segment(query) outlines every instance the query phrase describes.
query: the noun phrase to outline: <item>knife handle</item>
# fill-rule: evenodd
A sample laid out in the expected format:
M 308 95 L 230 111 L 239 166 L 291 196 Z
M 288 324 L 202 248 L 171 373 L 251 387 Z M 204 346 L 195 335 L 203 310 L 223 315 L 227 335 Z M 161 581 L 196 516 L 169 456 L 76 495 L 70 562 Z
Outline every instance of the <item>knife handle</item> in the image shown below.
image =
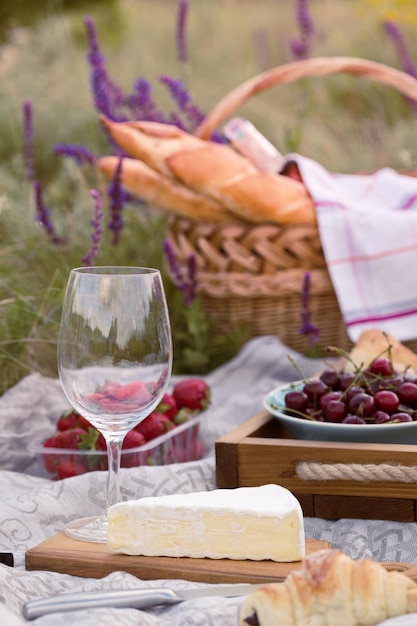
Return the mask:
M 25 619 L 32 620 L 43 615 L 59 612 L 65 612 L 83 609 L 103 607 L 124 608 L 147 608 L 163 604 L 167 605 L 179 603 L 183 600 L 171 589 L 158 588 L 158 589 L 113 590 L 67 593 L 40 599 L 29 601 L 24 604 L 22 611 Z

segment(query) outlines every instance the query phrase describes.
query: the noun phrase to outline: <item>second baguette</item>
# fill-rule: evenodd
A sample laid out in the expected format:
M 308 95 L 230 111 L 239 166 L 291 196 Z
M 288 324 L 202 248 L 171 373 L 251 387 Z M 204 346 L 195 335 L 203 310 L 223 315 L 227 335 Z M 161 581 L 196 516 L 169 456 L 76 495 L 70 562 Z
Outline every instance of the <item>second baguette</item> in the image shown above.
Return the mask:
M 183 186 L 160 174 L 137 159 L 124 158 L 122 162 L 121 181 L 124 187 L 132 194 L 158 206 L 167 211 L 189 219 L 217 223 L 223 223 L 236 221 L 235 217 L 227 212 L 225 208 L 214 200 L 197 193 Z M 119 158 L 114 156 L 109 156 L 98 159 L 98 169 L 109 178 L 113 177 L 119 162 Z

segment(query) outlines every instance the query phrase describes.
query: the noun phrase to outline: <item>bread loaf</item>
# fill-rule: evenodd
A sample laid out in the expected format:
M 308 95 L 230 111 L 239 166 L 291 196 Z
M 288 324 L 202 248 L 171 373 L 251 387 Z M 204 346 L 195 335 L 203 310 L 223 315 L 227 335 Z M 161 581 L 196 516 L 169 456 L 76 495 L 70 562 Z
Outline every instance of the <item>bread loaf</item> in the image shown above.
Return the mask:
M 417 373 L 417 355 L 394 337 L 378 329 L 371 329 L 363 332 L 352 349 L 349 354 L 349 360 L 344 361 L 343 368 L 346 371 L 353 371 L 357 368 L 367 368 L 374 359 L 380 356 L 390 357 L 394 368 L 399 373 L 403 373 L 406 369 Z
M 136 159 L 124 158 L 122 162 L 121 177 L 122 184 L 130 193 L 171 212 L 180 216 L 190 219 L 219 223 L 231 222 L 235 219 L 223 206 L 214 200 L 197 193 L 190 189 L 157 172 L 142 162 Z M 119 158 L 114 156 L 99 158 L 98 167 L 109 179 L 113 177 L 119 162 Z
M 238 219 L 254 223 L 263 223 L 268 222 L 286 224 L 295 222 L 314 223 L 316 219 L 313 201 L 303 183 L 285 176 L 260 171 L 249 159 L 238 153 L 230 146 L 200 139 L 173 126 L 151 122 L 114 122 L 102 116 L 101 121 L 114 141 L 126 154 L 139 160 L 157 172 L 188 189 L 211 199 L 221 204 Z M 194 219 L 203 219 L 195 214 Z M 177 188 L 173 188 L 174 195 Z
M 417 583 L 398 571 L 388 571 L 383 565 L 366 559 L 354 561 L 339 550 L 321 550 L 306 557 L 302 569 L 292 572 L 283 583 L 267 584 L 245 598 L 240 611 L 240 626 L 373 626 L 388 618 L 410 613 L 417 612 Z
M 206 142 L 172 125 L 148 121 L 115 122 L 101 115 L 100 120 L 106 130 L 118 146 L 129 156 L 142 161 L 158 172 L 172 177 L 172 174 L 166 163 L 166 158 L 182 150 L 188 150 L 198 147 Z

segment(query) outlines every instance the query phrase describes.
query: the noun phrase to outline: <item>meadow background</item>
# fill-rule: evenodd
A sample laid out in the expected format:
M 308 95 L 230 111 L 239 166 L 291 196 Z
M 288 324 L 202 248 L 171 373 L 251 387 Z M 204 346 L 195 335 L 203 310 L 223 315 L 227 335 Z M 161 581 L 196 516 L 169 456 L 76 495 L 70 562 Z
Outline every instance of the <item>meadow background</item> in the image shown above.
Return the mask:
M 294 42 L 304 43 L 303 56 L 355 56 L 370 59 L 417 74 L 417 11 L 414 1 L 400 0 L 193 0 L 189 2 L 183 42 L 187 57 L 180 60 L 177 31 L 178 0 L 25 1 L 19 0 L 0 7 L 0 395 L 31 371 L 56 376 L 56 343 L 63 292 L 70 268 L 78 266 L 91 245 L 91 222 L 94 208 L 88 189 L 102 184 L 72 160 L 55 155 L 55 144 L 81 144 L 96 154 L 109 154 L 109 146 L 99 124 L 91 90 L 84 16 L 93 17 L 109 75 L 127 93 L 139 76 L 153 85 L 153 98 L 167 114 L 176 107 L 159 77 L 164 74 L 183 81 L 194 103 L 206 113 L 234 86 L 266 69 L 296 59 Z M 392 89 L 348 76 L 334 76 L 321 79 L 308 79 L 256 96 L 237 112 L 248 119 L 283 153 L 296 150 L 337 171 L 364 171 L 388 165 L 400 169 L 414 169 L 417 158 L 416 132 L 417 107 Z M 195 301 L 188 309 L 175 286 L 165 279 L 173 326 L 176 373 L 205 373 L 233 355 L 246 339 L 245 328 L 231 330 L 229 337 L 213 337 L 212 325 Z M 125 225 L 117 245 L 112 245 L 110 233 L 105 231 L 95 264 L 153 265 L 164 271 L 163 248 L 166 215 L 157 208 L 132 202 L 123 209 Z M 55 245 L 39 221 L 32 182 L 28 180 L 23 137 L 23 103 L 30 102 L 33 111 L 34 161 L 37 179 L 42 183 L 43 197 L 56 233 L 67 241 Z M 308 15 L 310 30 L 302 20 Z M 387 22 L 395 29 L 387 32 Z

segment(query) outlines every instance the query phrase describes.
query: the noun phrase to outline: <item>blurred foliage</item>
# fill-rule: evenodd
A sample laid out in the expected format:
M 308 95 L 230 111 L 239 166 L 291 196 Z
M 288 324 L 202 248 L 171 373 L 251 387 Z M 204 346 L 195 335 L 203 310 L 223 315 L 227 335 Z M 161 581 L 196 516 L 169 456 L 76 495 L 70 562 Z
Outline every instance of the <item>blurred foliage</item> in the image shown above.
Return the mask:
M 262 70 L 293 60 L 288 37 L 297 34 L 296 0 L 192 0 L 186 32 L 189 56 L 186 66 L 178 62 L 175 37 L 177 0 L 115 0 L 90 2 L 17 0 L 0 5 L 0 158 L 0 394 L 32 370 L 56 376 L 56 340 L 63 292 L 70 268 L 77 266 L 90 247 L 93 206 L 88 189 L 104 189 L 105 182 L 66 159 L 55 157 L 52 147 L 57 143 L 82 144 L 98 155 L 109 150 L 92 103 L 83 15 L 93 16 L 111 77 L 128 92 L 139 75 L 153 83 L 155 101 L 167 112 L 173 105 L 158 79 L 163 74 L 184 79 L 195 103 L 208 112 L 229 90 Z M 385 166 L 414 169 L 417 157 L 416 114 L 409 102 L 394 90 L 350 76 L 331 76 L 279 87 L 253 97 L 236 113 L 249 119 L 284 153 L 295 149 L 336 171 L 363 171 Z M 125 225 L 119 245 L 112 245 L 110 233 L 106 232 L 95 264 L 151 265 L 162 269 L 171 314 L 175 348 L 174 364 L 177 372 L 205 373 L 231 357 L 248 337 L 245 328 L 231 328 L 227 338 L 216 335 L 198 300 L 188 309 L 165 273 L 162 250 L 166 215 L 156 208 L 131 201 L 124 213 Z M 316 27 L 310 52 L 312 56 L 360 56 L 401 68 L 397 54 L 382 26 L 381 3 L 357 0 L 311 0 L 310 9 Z M 33 103 L 37 176 L 43 183 L 46 203 L 57 232 L 67 237 L 66 245 L 51 245 L 43 228 L 37 223 L 32 187 L 26 179 L 23 160 L 22 105 L 27 98 Z M 417 61 L 417 41 L 411 21 L 401 26 L 412 58 Z

